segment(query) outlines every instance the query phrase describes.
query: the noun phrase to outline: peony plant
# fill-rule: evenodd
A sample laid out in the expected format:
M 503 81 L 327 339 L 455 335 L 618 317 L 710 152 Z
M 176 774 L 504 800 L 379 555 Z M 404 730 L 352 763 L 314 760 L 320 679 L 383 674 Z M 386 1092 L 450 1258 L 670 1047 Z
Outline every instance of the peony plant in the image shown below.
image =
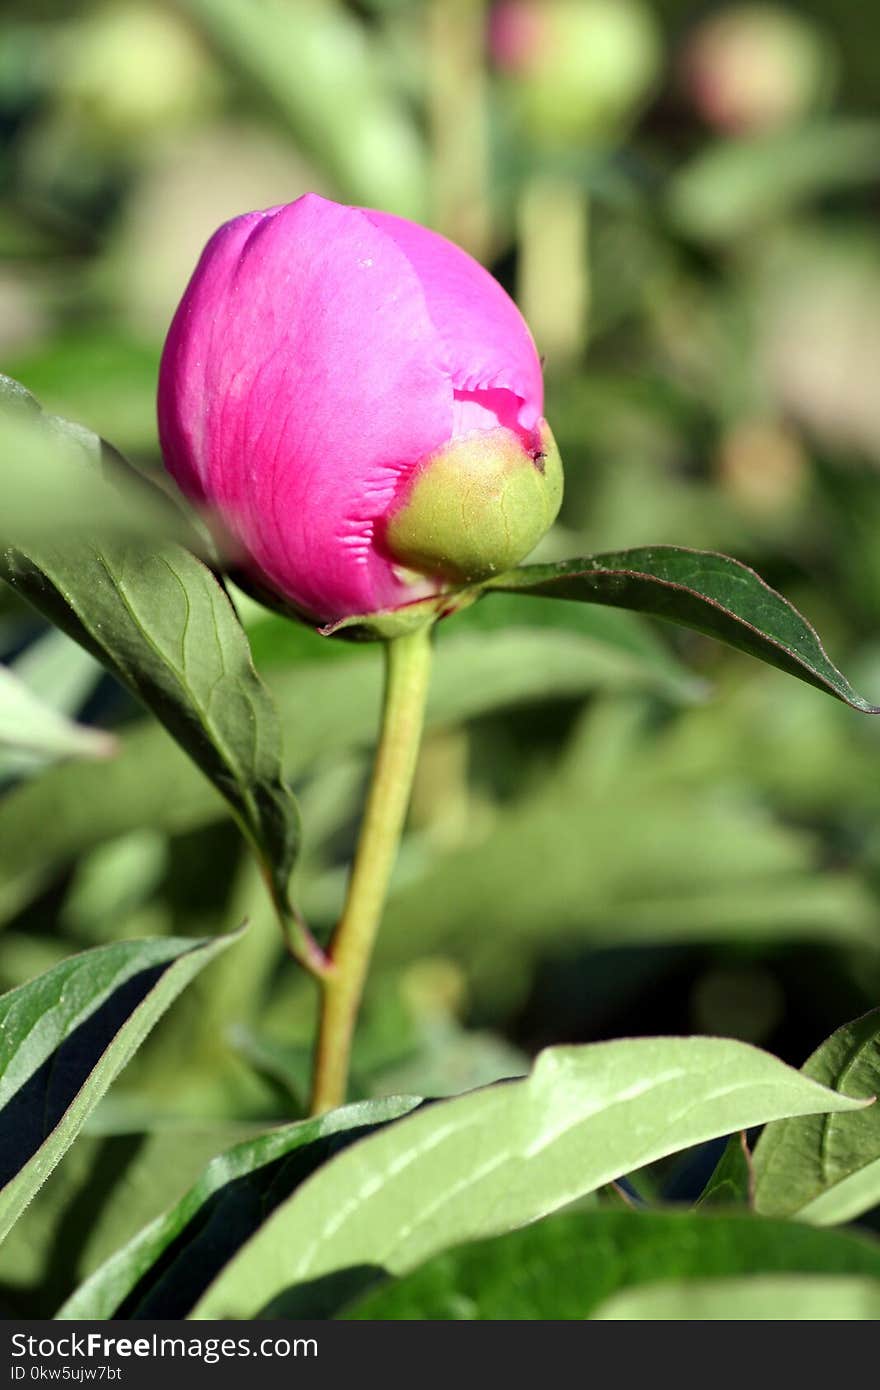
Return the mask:
M 323 631 L 384 640 L 388 667 L 382 733 L 344 909 L 327 953 L 310 941 L 300 957 L 320 980 L 322 1012 L 311 1107 L 319 1113 L 343 1102 L 358 1009 L 409 799 L 426 703 L 432 626 L 495 586 L 619 603 L 678 618 L 741 645 L 858 703 L 808 627 L 781 599 L 735 561 L 660 548 L 582 564 L 516 569 L 555 521 L 563 496 L 562 464 L 543 410 L 541 359 L 521 313 L 496 280 L 465 252 L 434 232 L 386 212 L 343 207 L 311 193 L 288 205 L 245 214 L 220 227 L 206 246 L 171 325 L 161 363 L 158 400 L 160 438 L 166 466 L 188 498 L 202 509 L 235 576 L 264 600 Z M 726 598 L 748 576 L 734 616 Z
M 876 1203 L 869 1096 L 875 1087 L 876 1014 L 839 1029 L 799 1073 L 755 1047 L 720 1037 L 642 1038 L 546 1050 L 529 1075 L 427 1105 L 398 1094 L 345 1107 L 353 1032 L 416 768 L 436 625 L 499 592 L 615 606 L 653 615 L 723 640 L 863 711 L 875 712 L 831 662 L 810 623 L 748 567 L 724 555 L 665 545 L 549 563 L 521 564 L 552 523 L 562 500 L 562 467 L 543 408 L 540 356 L 518 309 L 484 269 L 436 233 L 397 218 L 308 196 L 288 206 L 247 214 L 222 227 L 207 246 L 169 331 L 159 386 L 160 437 L 168 469 L 208 526 L 184 515 L 89 431 L 45 413 L 21 385 L 0 377 L 0 421 L 11 501 L 38 477 L 37 506 L 4 510 L 0 573 L 12 587 L 92 653 L 154 713 L 226 802 L 254 853 L 293 958 L 316 982 L 322 1002 L 309 1119 L 270 1128 L 215 1159 L 179 1202 L 93 1271 L 57 1312 L 58 1318 L 334 1316 L 356 1299 L 369 1317 L 419 1265 L 458 1246 L 483 1236 L 514 1240 L 547 1231 L 546 1215 L 674 1152 L 733 1134 L 702 1200 L 751 1202 L 756 1267 L 805 1269 L 802 1219 L 848 1221 Z M 240 940 L 241 931 L 207 939 L 119 939 L 66 958 L 1 998 L 4 1184 L 0 1193 L 0 1239 L 11 1230 L 150 1028 L 191 979 Z M 329 640 L 375 640 L 387 670 L 376 760 L 342 913 L 329 942 L 318 941 L 290 899 L 289 884 L 300 841 L 299 809 L 285 775 L 278 708 L 257 672 L 222 573 Z M 615 1251 L 651 1235 L 650 1220 L 676 1223 L 701 1270 L 723 1250 L 738 1251 L 744 1220 L 702 1214 L 614 1211 L 601 1204 L 562 1215 L 566 1268 L 573 1248 Z M 48 722 L 32 691 L 11 691 L 30 738 L 103 758 L 115 749 L 74 726 Z M 126 778 L 141 777 L 142 763 L 126 764 L 123 736 L 118 768 L 83 800 L 86 842 L 94 819 L 118 833 Z M 185 827 L 201 786 L 150 781 L 161 823 Z M 874 1274 L 877 1256 L 857 1241 L 846 1251 L 816 1233 L 815 1266 Z M 36 862 L 27 817 L 7 856 L 28 892 Z M 562 1308 L 554 1279 L 540 1279 L 553 1318 Z M 767 1124 L 753 1155 L 735 1132 Z M 829 1115 L 835 1116 L 835 1166 L 825 1164 Z M 370 1302 L 377 1275 L 402 1280 Z M 584 1316 L 584 1289 L 577 1281 L 574 1317 Z M 354 701 L 345 715 L 364 732 Z

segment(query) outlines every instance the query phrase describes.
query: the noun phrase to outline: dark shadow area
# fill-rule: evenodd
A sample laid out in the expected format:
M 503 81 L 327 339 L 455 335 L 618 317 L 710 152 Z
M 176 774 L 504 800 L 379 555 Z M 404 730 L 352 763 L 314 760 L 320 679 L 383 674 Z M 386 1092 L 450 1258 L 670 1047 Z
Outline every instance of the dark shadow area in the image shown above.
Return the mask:
M 19 1089 L 0 1113 L 0 1187 L 5 1186 L 33 1156 L 57 1126 L 120 1029 L 174 961 L 170 961 L 139 972 L 117 988 L 99 1008 L 74 1030 Z
M 255 1316 L 259 1320 L 284 1319 L 328 1319 L 378 1285 L 388 1280 L 389 1274 L 381 1267 L 364 1264 L 338 1270 L 283 1290 L 276 1298 L 259 1310 Z
M 91 1167 L 69 1201 L 52 1233 L 44 1267 L 37 1287 L 20 1287 L 12 1284 L 0 1283 L 0 1307 L 20 1311 L 19 1316 L 50 1318 L 84 1278 L 82 1256 L 101 1211 L 119 1185 L 123 1182 L 146 1141 L 145 1133 L 108 1136 L 100 1142 Z
M 382 1126 L 364 1125 L 319 1139 L 228 1183 L 210 1197 L 112 1313 L 118 1319 L 184 1318 L 223 1267 L 281 1203 L 317 1169 L 347 1147 Z

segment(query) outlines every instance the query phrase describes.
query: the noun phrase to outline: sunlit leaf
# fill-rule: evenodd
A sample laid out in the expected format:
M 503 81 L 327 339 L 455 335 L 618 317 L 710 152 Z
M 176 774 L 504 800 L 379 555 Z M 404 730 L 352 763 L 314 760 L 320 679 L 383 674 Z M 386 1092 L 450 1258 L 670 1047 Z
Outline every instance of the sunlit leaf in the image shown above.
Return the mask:
M 450 1245 L 524 1225 L 667 1153 L 783 1115 L 859 1108 L 859 1103 L 819 1087 L 766 1053 L 735 1041 L 695 1038 L 647 1038 L 549 1050 L 541 1054 L 530 1076 L 428 1106 L 373 1134 L 326 1165 L 286 1200 L 229 1262 L 196 1305 L 195 1317 L 312 1316 L 328 1315 L 337 1308 L 342 1283 L 348 1298 L 369 1285 L 377 1270 L 401 1275 Z
M 172 1001 L 199 971 L 237 939 L 238 933 L 207 941 L 174 939 L 122 942 L 69 958 L 35 980 L 0 997 L 0 1236 L 1 1240 L 65 1152 L 102 1096 Z
M 782 1120 L 768 1126 L 756 1146 L 754 1157 L 756 1210 L 769 1215 L 795 1217 L 821 1225 L 851 1220 L 880 1204 L 880 1105 L 874 1104 L 856 1114 Z M 814 1052 L 803 1068 L 804 1074 L 830 1088 L 844 1090 L 847 1094 L 872 1098 L 880 1094 L 880 1010 L 875 1010 L 839 1029 Z
M 592 1315 L 599 1320 L 674 1320 L 691 1321 L 768 1320 L 781 1321 L 804 1320 L 877 1320 L 880 1315 L 880 1279 L 791 1273 L 777 1276 L 748 1276 L 711 1281 L 691 1280 L 661 1282 L 626 1291 L 608 1300 Z

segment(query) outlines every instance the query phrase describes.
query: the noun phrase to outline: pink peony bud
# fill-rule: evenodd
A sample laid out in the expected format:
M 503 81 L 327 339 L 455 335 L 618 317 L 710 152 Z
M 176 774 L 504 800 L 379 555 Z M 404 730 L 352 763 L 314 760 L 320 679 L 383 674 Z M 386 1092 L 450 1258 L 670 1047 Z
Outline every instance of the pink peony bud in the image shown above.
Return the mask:
M 778 129 L 801 119 L 825 101 L 833 84 L 835 57 L 824 35 L 809 20 L 793 11 L 766 4 L 744 4 L 726 9 L 702 22 L 693 32 L 683 52 L 681 67 L 685 87 L 702 119 L 722 132 L 738 135 L 755 134 Z
M 662 46 L 652 9 L 636 0 L 497 0 L 490 13 L 489 48 L 496 67 L 509 78 L 508 96 L 519 118 L 521 128 L 541 144 L 560 145 L 603 139 L 616 134 L 646 100 L 659 78 Z
M 526 324 L 501 286 L 466 253 L 431 231 L 390 214 L 341 206 L 310 193 L 288 205 L 237 217 L 217 230 L 204 251 L 169 330 L 159 374 L 159 422 L 165 464 L 185 493 L 216 516 L 240 547 L 247 572 L 305 616 L 325 623 L 397 607 L 519 562 L 553 521 L 561 498 L 561 469 L 542 412 L 541 366 Z M 465 543 L 450 536 L 449 490 L 455 492 Z M 484 524 L 497 499 L 498 515 L 519 508 L 510 526 Z M 524 475 L 539 482 L 537 489 L 510 483 Z

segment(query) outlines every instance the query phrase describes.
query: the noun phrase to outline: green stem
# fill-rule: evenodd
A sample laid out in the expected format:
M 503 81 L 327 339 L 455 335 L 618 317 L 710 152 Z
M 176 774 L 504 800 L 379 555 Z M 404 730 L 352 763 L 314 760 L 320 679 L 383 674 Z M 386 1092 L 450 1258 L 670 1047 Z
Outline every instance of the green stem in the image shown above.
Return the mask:
M 431 659 L 431 627 L 427 626 L 385 642 L 386 676 L 381 732 L 359 839 L 344 908 L 329 948 L 330 966 L 321 979 L 322 1000 L 320 1025 L 315 1055 L 311 1109 L 315 1115 L 345 1102 L 352 1042 L 369 963 L 408 806 L 422 730 Z
M 567 177 L 538 171 L 526 180 L 519 195 L 518 214 L 519 247 L 517 301 L 551 369 L 564 368 L 584 353 L 586 343 L 590 301 L 589 232 L 590 205 L 588 193 Z
M 433 0 L 426 6 L 427 110 L 431 152 L 430 183 L 432 225 L 481 261 L 488 258 L 492 234 L 489 189 L 489 155 L 488 86 L 484 55 L 486 25 L 485 0 Z

